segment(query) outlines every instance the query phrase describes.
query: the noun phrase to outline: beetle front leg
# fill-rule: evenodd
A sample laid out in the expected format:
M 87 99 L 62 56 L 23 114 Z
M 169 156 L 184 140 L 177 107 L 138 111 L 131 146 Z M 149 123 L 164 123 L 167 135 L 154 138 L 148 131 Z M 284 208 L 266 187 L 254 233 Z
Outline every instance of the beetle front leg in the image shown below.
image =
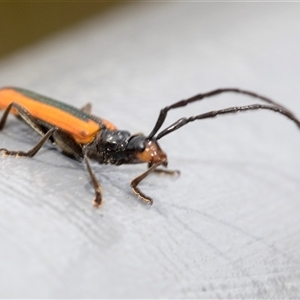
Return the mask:
M 85 154 L 84 158 L 85 164 L 86 162 L 87 169 L 92 180 L 93 185 L 95 192 L 95 198 L 93 202 L 93 205 L 97 208 L 98 208 L 102 205 L 103 201 L 103 197 L 102 196 L 103 192 L 101 187 L 91 167 L 88 157 Z
M 171 170 L 158 168 L 154 170 L 155 173 L 165 175 L 172 175 L 170 176 L 180 175 L 180 171 L 178 170 Z M 152 167 L 151 166 L 151 163 L 148 163 L 148 168 Z
M 131 186 L 134 193 L 141 199 L 148 204 L 151 205 L 153 204 L 153 200 L 149 197 L 147 196 L 137 187 L 140 182 L 144 179 L 150 174 L 155 171 L 158 166 L 162 164 L 161 161 L 160 163 L 152 164 L 154 165 L 150 166 L 148 170 L 140 175 L 131 182 Z

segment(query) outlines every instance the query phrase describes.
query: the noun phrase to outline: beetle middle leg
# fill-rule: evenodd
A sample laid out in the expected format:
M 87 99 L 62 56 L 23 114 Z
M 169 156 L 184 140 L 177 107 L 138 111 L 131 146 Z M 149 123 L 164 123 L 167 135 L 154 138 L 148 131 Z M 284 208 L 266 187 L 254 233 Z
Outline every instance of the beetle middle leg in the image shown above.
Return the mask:
M 80 110 L 88 114 L 91 114 L 92 108 L 92 104 L 90 103 L 86 103 L 83 107 L 82 106 Z
M 59 129 L 54 133 L 53 137 L 56 144 L 62 151 L 62 153 L 79 161 L 82 161 L 84 159 L 89 175 L 90 175 L 95 192 L 95 198 L 93 203 L 96 208 L 100 207 L 103 201 L 102 193 L 102 189 L 93 171 L 89 161 L 88 157 L 84 151 L 82 145 L 77 142 L 71 135 Z
M 96 208 L 100 207 L 103 201 L 103 197 L 102 196 L 103 192 L 101 187 L 93 171 L 88 158 L 85 154 L 84 158 L 85 164 L 86 162 L 87 169 L 92 180 L 95 192 L 95 198 L 93 202 L 93 203 Z

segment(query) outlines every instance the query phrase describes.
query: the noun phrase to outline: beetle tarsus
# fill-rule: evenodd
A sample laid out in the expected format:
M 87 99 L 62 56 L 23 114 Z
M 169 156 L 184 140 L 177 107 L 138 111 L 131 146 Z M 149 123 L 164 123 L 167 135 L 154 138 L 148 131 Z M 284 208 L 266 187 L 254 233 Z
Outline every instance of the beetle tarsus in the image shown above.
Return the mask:
M 133 180 L 132 179 L 131 185 L 133 192 L 142 200 L 147 203 L 151 205 L 153 204 L 153 200 L 149 197 L 142 193 L 138 187 L 137 187 L 140 182 L 144 179 L 150 174 L 155 171 L 157 167 L 161 165 L 164 162 L 159 162 L 154 164 L 150 167 L 143 173 L 137 177 Z
M 153 204 L 153 200 L 149 197 L 145 195 L 145 194 L 140 191 L 140 189 L 135 186 L 132 186 L 132 189 L 135 194 L 143 201 L 149 205 L 151 206 Z
M 101 190 L 96 190 L 96 195 L 94 200 L 93 201 L 93 206 L 96 208 L 98 208 L 102 205 L 103 201 L 102 194 L 102 190 L 100 189 Z
M 1 151 L 4 156 L 9 156 L 11 151 L 8 150 L 3 148 L 0 148 L 0 153 Z

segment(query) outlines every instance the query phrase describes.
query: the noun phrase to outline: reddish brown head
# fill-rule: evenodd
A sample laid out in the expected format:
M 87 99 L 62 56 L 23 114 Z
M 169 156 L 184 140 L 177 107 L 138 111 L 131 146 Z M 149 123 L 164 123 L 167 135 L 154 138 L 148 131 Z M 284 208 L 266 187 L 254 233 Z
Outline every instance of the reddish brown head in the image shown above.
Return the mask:
M 161 162 L 163 166 L 167 166 L 168 162 L 166 153 L 162 150 L 156 140 L 154 139 L 151 140 L 145 139 L 144 143 L 145 147 L 145 149 L 141 152 L 136 152 L 136 156 L 141 162 L 145 162 L 150 164 L 150 166 L 157 163 Z

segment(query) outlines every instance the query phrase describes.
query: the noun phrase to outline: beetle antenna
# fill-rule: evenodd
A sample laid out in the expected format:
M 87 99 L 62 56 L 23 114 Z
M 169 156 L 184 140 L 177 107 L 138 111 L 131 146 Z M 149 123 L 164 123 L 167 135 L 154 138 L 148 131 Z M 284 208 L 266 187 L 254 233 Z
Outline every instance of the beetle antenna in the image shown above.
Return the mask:
M 288 113 L 295 118 L 292 112 L 291 112 L 286 108 L 280 104 L 268 98 L 252 92 L 235 88 L 220 88 L 222 89 L 217 89 L 209 92 L 198 94 L 190 98 L 183 100 L 181 100 L 173 104 L 162 109 L 161 110 L 155 125 L 148 137 L 148 139 L 152 139 L 154 136 L 159 130 L 163 124 L 166 118 L 168 111 L 169 111 L 176 108 L 183 107 L 191 103 L 223 93 L 231 92 L 236 93 L 242 94 L 255 98 L 259 99 L 265 102 L 273 105 L 279 108 Z
M 281 105 L 280 107 L 276 106 L 256 104 L 251 105 L 231 107 L 224 109 L 212 111 L 195 116 L 192 116 L 188 118 L 182 118 L 178 120 L 174 123 L 159 133 L 156 138 L 157 140 L 170 133 L 178 129 L 187 124 L 196 120 L 212 118 L 216 117 L 218 115 L 242 112 L 250 110 L 257 110 L 261 109 L 270 110 L 281 114 L 285 116 L 291 120 L 300 128 L 300 120 L 295 117 L 291 112 L 285 109 Z

